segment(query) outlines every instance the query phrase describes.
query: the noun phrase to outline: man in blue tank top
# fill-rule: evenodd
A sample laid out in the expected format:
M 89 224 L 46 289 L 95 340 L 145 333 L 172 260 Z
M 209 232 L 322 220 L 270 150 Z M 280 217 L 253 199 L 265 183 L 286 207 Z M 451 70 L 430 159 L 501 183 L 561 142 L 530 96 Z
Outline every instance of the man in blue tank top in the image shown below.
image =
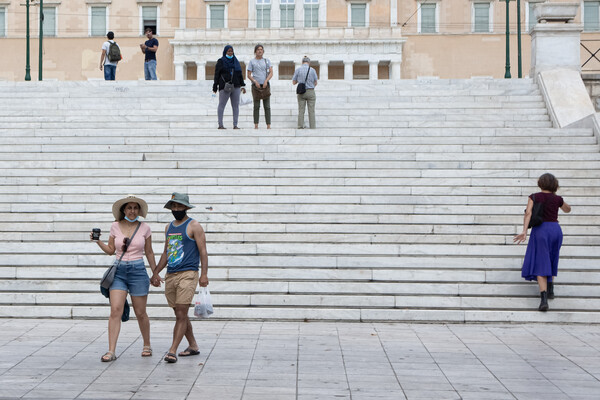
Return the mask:
M 188 311 L 196 290 L 197 284 L 205 288 L 209 283 L 207 274 L 208 262 L 205 234 L 200 224 L 195 220 L 186 215 L 188 210 L 194 207 L 189 202 L 188 194 L 173 193 L 171 199 L 165 204 L 164 208 L 170 209 L 175 219 L 165 229 L 166 240 L 163 252 L 150 282 L 155 286 L 160 286 L 161 279 L 158 274 L 167 265 L 167 273 L 165 277 L 165 294 L 168 303 L 174 310 L 176 318 L 172 344 L 164 360 L 174 364 L 177 360 L 176 350 L 185 335 L 189 344 L 185 351 L 180 352 L 178 356 L 185 356 L 200 355 L 199 348 L 194 336 L 191 323 L 188 317 Z M 199 277 L 199 265 L 201 265 L 201 269 Z

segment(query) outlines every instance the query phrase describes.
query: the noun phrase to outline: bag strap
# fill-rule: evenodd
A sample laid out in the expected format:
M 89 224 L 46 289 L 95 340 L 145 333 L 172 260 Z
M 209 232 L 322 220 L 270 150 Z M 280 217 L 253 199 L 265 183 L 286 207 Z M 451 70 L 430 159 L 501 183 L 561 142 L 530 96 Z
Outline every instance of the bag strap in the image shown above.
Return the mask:
M 141 225 L 141 222 L 138 221 L 138 224 L 135 230 L 132 235 L 129 239 L 129 244 L 131 244 L 131 242 L 135 236 L 138 230 Z M 118 261 L 120 263 L 124 255 L 128 248 L 128 246 L 122 254 Z
M 304 83 L 306 84 L 310 71 L 310 66 L 308 66 L 308 70 L 305 78 L 305 82 Z
M 231 70 L 231 76 L 230 74 L 231 78 L 229 82 L 228 82 L 224 79 L 222 75 L 220 76 L 223 81 L 227 83 L 233 83 L 233 77 L 234 69 Z

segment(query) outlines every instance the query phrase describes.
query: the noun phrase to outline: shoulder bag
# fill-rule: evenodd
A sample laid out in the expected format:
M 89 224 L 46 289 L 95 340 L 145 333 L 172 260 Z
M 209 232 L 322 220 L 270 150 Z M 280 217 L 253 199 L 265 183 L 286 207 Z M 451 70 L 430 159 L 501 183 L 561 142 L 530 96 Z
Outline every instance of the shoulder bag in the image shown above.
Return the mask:
M 542 224 L 543 222 L 544 207 L 544 203 L 536 202 L 535 199 L 535 194 L 533 197 L 533 204 L 531 217 L 530 219 L 528 228 L 536 227 Z
M 268 82 L 266 87 L 264 88 L 260 87 L 260 88 L 253 84 L 252 85 L 252 95 L 254 100 L 263 100 L 270 97 L 271 96 L 270 87 L 270 83 Z M 266 60 L 263 59 L 265 63 L 265 71 L 267 71 L 267 65 Z
M 127 247 L 117 262 L 113 263 L 106 271 L 103 276 L 100 283 L 101 288 L 109 289 L 112 284 L 114 280 L 117 269 L 127 249 Z M 141 222 L 138 222 L 138 225 L 132 235 L 129 239 L 129 243 L 131 243 L 141 224 Z
M 229 82 L 225 81 L 223 77 L 221 75 L 221 77 L 225 82 L 224 91 L 227 93 L 231 93 L 234 91 L 235 87 L 234 88 L 233 77 L 234 71 L 232 68 L 231 75 L 231 79 Z
M 298 84 L 296 91 L 297 94 L 304 94 L 306 91 L 306 82 L 308 78 L 310 71 L 310 67 L 309 65 L 308 70 L 305 78 L 305 82 L 299 83 Z

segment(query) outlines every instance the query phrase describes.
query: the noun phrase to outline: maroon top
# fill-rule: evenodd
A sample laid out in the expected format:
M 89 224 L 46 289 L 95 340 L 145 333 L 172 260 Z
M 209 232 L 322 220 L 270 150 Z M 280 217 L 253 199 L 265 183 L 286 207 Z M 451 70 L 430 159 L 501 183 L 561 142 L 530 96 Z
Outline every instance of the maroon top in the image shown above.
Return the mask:
M 543 222 L 558 222 L 558 210 L 564 203 L 563 198 L 553 193 L 538 192 L 530 195 L 529 197 L 533 200 L 544 204 L 544 209 Z

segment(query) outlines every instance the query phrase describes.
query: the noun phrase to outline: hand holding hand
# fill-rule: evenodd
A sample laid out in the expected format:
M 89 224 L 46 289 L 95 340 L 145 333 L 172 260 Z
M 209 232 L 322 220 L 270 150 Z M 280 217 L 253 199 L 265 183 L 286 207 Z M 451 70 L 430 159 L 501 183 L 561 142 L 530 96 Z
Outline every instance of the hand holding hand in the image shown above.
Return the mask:
M 162 282 L 165 281 L 156 273 L 151 277 L 150 282 L 154 287 L 160 287 Z

